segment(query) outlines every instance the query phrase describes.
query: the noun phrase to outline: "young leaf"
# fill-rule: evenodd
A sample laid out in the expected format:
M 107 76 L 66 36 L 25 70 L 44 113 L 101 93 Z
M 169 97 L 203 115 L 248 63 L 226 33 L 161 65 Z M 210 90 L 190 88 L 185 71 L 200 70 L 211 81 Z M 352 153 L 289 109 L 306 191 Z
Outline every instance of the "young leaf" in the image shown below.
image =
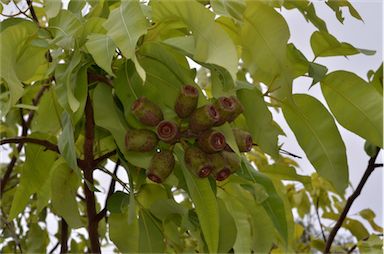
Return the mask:
M 80 179 L 75 170 L 70 168 L 64 159 L 60 159 L 55 162 L 52 169 L 51 184 L 52 205 L 53 211 L 65 219 L 65 220 L 71 228 L 78 228 L 83 226 L 79 212 L 78 204 L 76 200 L 77 189 L 79 188 L 80 183 Z
M 341 137 L 333 118 L 323 105 L 316 99 L 308 95 L 300 94 L 295 94 L 293 98 L 296 105 L 285 103 L 282 107 L 284 116 L 288 124 L 294 133 L 299 144 L 306 154 L 309 160 L 319 174 L 333 184 L 339 194 L 343 193 L 348 184 L 349 179 L 345 145 Z
M 152 2 L 153 17 L 154 21 L 159 22 L 159 21 L 177 18 L 182 20 L 188 27 L 191 31 L 195 41 L 194 59 L 202 62 L 214 64 L 224 67 L 231 75 L 234 80 L 236 79 L 237 66 L 238 60 L 235 46 L 230 38 L 220 26 L 214 22 L 214 14 L 195 1 L 182 1 L 178 2 L 165 0 Z
M 237 230 L 235 221 L 233 217 L 229 211 L 227 209 L 224 203 L 221 199 L 217 199 L 219 212 L 220 227 L 219 236 L 218 253 L 228 253 L 232 247 L 233 247 L 237 237 Z
M 179 145 L 176 148 L 176 155 L 180 164 L 181 164 L 183 173 L 188 187 L 188 191 L 191 198 L 195 206 L 196 212 L 198 216 L 202 232 L 210 253 L 216 253 L 218 248 L 219 236 L 219 213 L 217 205 L 217 201 L 215 195 L 212 190 L 211 186 L 207 178 L 203 179 L 199 179 L 191 173 L 186 167 L 184 163 L 184 154 L 182 149 Z
M 308 75 L 313 78 L 313 80 L 311 86 L 311 87 L 322 80 L 325 76 L 328 70 L 328 68 L 327 67 L 316 63 L 310 62 L 308 68 Z
M 97 64 L 102 68 L 109 74 L 113 76 L 114 76 L 114 74 L 111 68 L 112 59 L 115 52 L 116 47 L 114 43 L 110 37 L 106 35 L 98 34 L 92 34 L 88 36 L 88 40 L 85 45 L 87 49 L 91 54 L 96 63 Z
M 337 71 L 329 74 L 321 83 L 322 92 L 332 112 L 340 124 L 347 129 L 366 139 L 370 142 L 380 147 L 383 147 L 383 98 L 373 87 L 355 74 L 347 71 Z
M 275 157 L 279 156 L 278 155 L 278 136 L 279 132 L 274 125 L 271 112 L 269 110 L 265 102 L 261 93 L 258 89 L 255 88 L 251 90 L 247 89 L 241 89 L 236 92 L 244 108 L 244 112 L 243 113 L 246 119 L 249 130 L 255 143 L 260 146 L 262 150 Z

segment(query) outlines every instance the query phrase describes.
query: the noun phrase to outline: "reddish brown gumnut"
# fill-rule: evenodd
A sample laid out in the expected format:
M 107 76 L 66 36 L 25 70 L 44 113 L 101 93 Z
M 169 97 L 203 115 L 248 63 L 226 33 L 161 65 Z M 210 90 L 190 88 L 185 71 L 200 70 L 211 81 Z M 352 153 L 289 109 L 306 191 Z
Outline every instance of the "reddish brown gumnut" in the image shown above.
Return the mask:
M 158 140 L 155 133 L 152 132 L 148 130 L 143 129 L 141 130 L 137 130 L 131 129 L 133 130 L 128 130 L 125 137 L 125 145 L 127 150 L 130 151 L 147 152 L 153 150 L 157 144 Z
M 211 172 L 213 169 L 213 167 L 211 163 L 207 158 L 207 154 L 197 147 L 189 146 L 185 151 L 185 158 L 184 158 L 186 166 L 190 172 L 199 177 L 202 178 L 208 177 L 208 176 Z
M 236 128 L 234 128 L 233 131 L 234 137 L 235 135 L 236 142 L 238 146 L 240 152 L 248 152 L 252 149 L 253 143 L 252 136 L 247 132 L 243 130 Z
M 150 165 L 147 171 L 147 177 L 154 182 L 158 183 L 162 183 L 171 173 L 175 165 L 175 160 L 172 152 L 170 151 L 164 150 L 154 155 L 151 160 Z
M 131 108 L 133 115 L 142 123 L 146 125 L 152 126 L 156 126 L 159 122 L 163 120 L 163 114 L 161 109 L 154 103 L 145 97 L 140 97 L 140 98 L 134 101 Z
M 234 96 L 231 96 L 230 98 L 233 102 L 235 108 L 233 112 L 228 116 L 227 121 L 230 122 L 234 121 L 243 111 L 243 107 L 239 100 Z
M 189 127 L 193 132 L 198 133 L 202 131 L 206 130 L 210 128 L 218 121 L 220 116 L 219 113 L 213 104 L 208 104 L 206 105 L 201 107 L 195 110 L 190 117 L 189 126 Z
M 212 130 L 208 130 L 203 132 L 199 135 L 197 140 L 199 148 L 203 150 L 204 152 L 209 153 L 214 153 L 223 150 L 226 145 L 226 143 L 224 135 L 220 131 Z
M 218 181 L 222 181 L 229 177 L 232 171 L 231 170 L 230 165 L 226 162 L 225 158 L 220 154 L 222 153 L 215 153 L 213 154 L 209 154 L 209 158 L 213 165 L 213 169 L 212 174 L 215 178 Z
M 241 166 L 241 162 L 239 156 L 237 155 L 233 152 L 221 151 L 220 153 L 222 157 L 225 161 L 228 166 L 229 164 L 229 168 L 231 171 L 231 173 L 233 173 L 238 170 L 239 170 Z
M 191 85 L 186 85 L 182 87 L 181 88 L 180 92 L 176 100 L 175 107 L 175 111 L 180 118 L 185 118 L 191 115 L 194 110 L 195 110 L 197 106 L 199 93 L 198 92 L 197 88 Z
M 234 98 L 226 97 L 220 97 L 214 104 L 218 111 L 220 115 L 220 118 L 218 122 L 214 124 L 216 125 L 214 126 L 219 126 L 223 124 L 227 121 L 232 118 L 235 113 L 236 107 L 236 102 L 232 99 Z
M 157 135 L 159 139 L 167 143 L 171 144 L 175 143 L 178 139 L 179 137 L 179 133 L 177 125 L 173 122 L 165 120 L 162 120 L 157 126 Z

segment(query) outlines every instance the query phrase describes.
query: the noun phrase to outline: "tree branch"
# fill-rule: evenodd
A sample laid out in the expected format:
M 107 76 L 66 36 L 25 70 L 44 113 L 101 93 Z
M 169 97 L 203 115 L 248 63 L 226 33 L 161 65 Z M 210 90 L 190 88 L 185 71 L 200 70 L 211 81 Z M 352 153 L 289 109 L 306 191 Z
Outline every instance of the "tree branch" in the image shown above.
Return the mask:
M 107 153 L 99 157 L 94 160 L 94 164 L 93 164 L 95 168 L 99 163 L 101 163 L 103 161 L 116 154 L 116 150 L 114 150 L 112 151 Z
M 68 253 L 68 225 L 64 219 L 63 217 L 61 220 L 61 228 L 60 243 L 61 247 L 60 249 L 60 253 Z
M 93 173 L 94 167 L 94 157 L 93 153 L 94 135 L 94 116 L 92 104 L 89 94 L 88 94 L 85 107 L 85 130 L 84 153 L 84 158 L 82 168 L 84 175 L 85 180 L 84 183 L 84 194 L 85 194 L 88 222 L 87 228 L 91 245 L 90 250 L 91 253 L 100 253 L 100 247 L 98 231 L 98 223 L 96 220 L 96 203 L 95 196 L 93 191 L 89 189 L 88 183 L 93 185 L 94 183 Z
M 111 178 L 111 180 L 109 188 L 105 201 L 104 207 L 96 216 L 96 220 L 99 221 L 106 216 L 107 210 L 107 203 L 110 196 L 114 193 L 116 181 L 114 178 Z M 115 167 L 113 173 L 116 177 L 119 165 L 120 165 L 120 160 L 118 160 L 115 165 Z
M 323 229 L 323 225 L 322 225 L 318 209 L 319 207 L 319 199 L 317 196 L 315 211 L 316 211 L 316 215 L 318 220 L 322 235 L 324 242 L 326 242 L 326 239 L 325 234 Z
M 361 191 L 369 177 L 376 167 L 375 161 L 379 153 L 380 150 L 377 146 L 376 150 L 377 148 L 375 155 L 371 157 L 368 163 L 368 165 L 364 174 L 359 183 L 357 188 L 347 200 L 347 202 L 341 214 L 331 232 L 326 243 L 325 250 L 324 248 L 324 253 L 329 253 L 333 242 L 336 235 L 338 231 L 342 225 L 347 215 L 347 214 L 356 198 L 360 195 Z
M 14 167 L 16 164 L 18 157 L 16 156 L 12 156 L 11 160 L 8 165 L 3 177 L 0 182 L 0 195 L 2 195 L 4 191 L 6 185 L 10 177 Z M 21 116 L 22 123 L 23 123 L 21 136 L 27 136 L 29 128 L 33 119 L 35 111 L 30 111 L 30 112 L 26 121 L 25 122 L 23 116 Z M 42 96 L 49 87 L 50 86 L 43 85 L 32 101 L 32 103 L 35 107 L 38 104 Z M 18 152 L 19 154 L 23 147 L 23 143 L 19 143 L 19 145 L 17 148 L 17 154 Z
M 112 80 L 102 75 L 100 75 L 96 73 L 92 72 L 88 72 L 87 75 L 88 73 L 88 82 L 91 83 L 99 81 L 104 83 L 111 87 L 113 87 Z
M 26 0 L 29 7 L 29 9 L 31 13 L 33 19 L 38 25 L 39 23 L 38 18 L 35 11 L 33 6 L 32 4 L 32 0 Z
M 58 147 L 58 146 L 46 140 L 36 139 L 37 138 L 23 137 L 17 137 L 13 138 L 3 139 L 0 141 L 0 145 L 11 144 L 11 143 L 18 144 L 22 144 L 26 143 L 37 144 L 42 146 L 45 147 L 46 150 L 49 150 L 57 153 L 60 154 Z

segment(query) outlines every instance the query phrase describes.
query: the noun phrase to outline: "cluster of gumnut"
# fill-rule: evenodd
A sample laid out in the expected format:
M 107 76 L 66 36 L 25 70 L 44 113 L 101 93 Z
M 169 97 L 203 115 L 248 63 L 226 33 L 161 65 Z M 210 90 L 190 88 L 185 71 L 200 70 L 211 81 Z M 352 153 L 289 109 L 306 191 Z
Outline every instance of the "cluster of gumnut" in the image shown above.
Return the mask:
M 145 97 L 141 97 L 133 102 L 131 109 L 134 116 L 143 124 L 152 127 L 157 132 L 155 133 L 149 129 L 131 129 L 126 132 L 125 143 L 127 151 L 136 151 L 143 152 L 156 151 L 147 170 L 147 177 L 153 181 L 159 183 L 163 182 L 171 173 L 175 165 L 175 161 L 172 149 L 174 144 L 178 142 L 182 144 L 184 151 L 184 158 L 186 167 L 196 176 L 202 178 L 213 175 L 216 180 L 221 181 L 225 179 L 231 174 L 240 168 L 240 159 L 227 144 L 223 133 L 213 128 L 228 122 L 232 122 L 244 109 L 236 97 L 221 97 L 213 102 L 197 108 L 199 94 L 198 89 L 191 85 L 185 85 L 181 87 L 174 108 L 177 115 L 180 119 L 179 124 L 173 121 L 164 119 L 163 113 L 160 107 Z M 248 132 L 234 127 L 233 133 L 240 152 L 249 152 L 252 148 L 252 140 L 251 136 Z M 158 149 L 157 146 L 159 140 L 168 144 L 170 149 Z

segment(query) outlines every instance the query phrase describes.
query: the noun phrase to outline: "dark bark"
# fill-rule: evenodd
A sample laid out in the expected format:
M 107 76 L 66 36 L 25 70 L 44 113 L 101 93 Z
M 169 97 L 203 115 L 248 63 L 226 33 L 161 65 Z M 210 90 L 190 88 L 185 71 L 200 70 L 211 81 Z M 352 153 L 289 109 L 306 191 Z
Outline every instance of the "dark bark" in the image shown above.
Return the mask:
M 60 252 L 61 254 L 68 253 L 68 225 L 64 219 L 62 217 L 61 224 L 60 246 L 61 244 Z

